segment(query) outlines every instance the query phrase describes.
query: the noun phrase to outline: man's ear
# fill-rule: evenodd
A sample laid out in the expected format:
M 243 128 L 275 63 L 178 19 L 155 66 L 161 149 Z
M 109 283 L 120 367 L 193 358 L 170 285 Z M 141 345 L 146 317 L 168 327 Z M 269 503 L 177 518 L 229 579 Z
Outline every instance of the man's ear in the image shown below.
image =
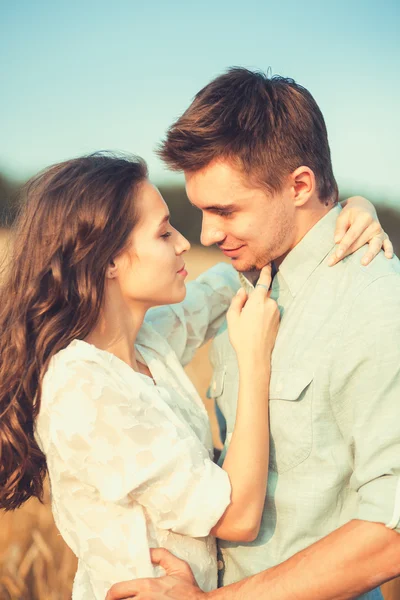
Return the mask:
M 306 204 L 316 190 L 316 185 L 314 172 L 307 166 L 298 167 L 291 175 L 294 203 L 296 207 L 300 207 Z
M 112 279 L 116 277 L 117 271 L 117 267 L 115 264 L 114 260 L 111 260 L 107 268 L 106 275 L 107 278 Z

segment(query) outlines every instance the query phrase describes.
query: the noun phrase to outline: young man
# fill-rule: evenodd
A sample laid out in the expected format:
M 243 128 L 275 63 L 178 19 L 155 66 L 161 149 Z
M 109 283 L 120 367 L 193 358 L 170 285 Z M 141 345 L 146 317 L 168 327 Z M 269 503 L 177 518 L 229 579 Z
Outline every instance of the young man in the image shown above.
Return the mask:
M 281 310 L 281 324 L 273 353 L 270 389 L 270 468 L 264 513 L 257 539 L 249 544 L 220 543 L 220 583 L 225 587 L 205 595 L 222 599 L 317 600 L 361 598 L 369 600 L 383 598 L 377 586 L 400 574 L 400 342 L 400 261 L 385 261 L 383 254 L 367 267 L 361 266 L 362 249 L 331 269 L 328 260 L 335 246 L 335 223 L 340 211 L 323 116 L 310 93 L 293 81 L 236 68 L 212 81 L 197 96 L 183 116 L 170 129 L 160 154 L 169 166 L 185 172 L 188 197 L 203 213 L 202 244 L 217 244 L 241 274 L 242 284 L 250 294 L 262 266 L 273 261 L 277 270 L 271 291 Z M 166 568 L 169 577 L 117 584 L 108 598 L 130 597 L 178 600 L 203 597 L 182 562 L 157 549 L 152 558 Z M 212 361 L 215 368 L 211 390 L 226 420 L 226 448 L 235 422 L 235 399 L 237 395 L 237 364 L 224 327 L 213 344 Z

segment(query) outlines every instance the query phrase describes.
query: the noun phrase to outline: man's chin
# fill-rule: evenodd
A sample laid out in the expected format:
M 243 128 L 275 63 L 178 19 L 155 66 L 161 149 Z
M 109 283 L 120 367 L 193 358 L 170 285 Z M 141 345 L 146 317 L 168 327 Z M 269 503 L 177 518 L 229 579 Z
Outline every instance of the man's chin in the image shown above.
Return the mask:
M 260 270 L 254 263 L 250 263 L 250 262 L 238 259 L 234 260 L 231 260 L 231 264 L 235 269 L 236 270 L 241 273 L 257 272 Z

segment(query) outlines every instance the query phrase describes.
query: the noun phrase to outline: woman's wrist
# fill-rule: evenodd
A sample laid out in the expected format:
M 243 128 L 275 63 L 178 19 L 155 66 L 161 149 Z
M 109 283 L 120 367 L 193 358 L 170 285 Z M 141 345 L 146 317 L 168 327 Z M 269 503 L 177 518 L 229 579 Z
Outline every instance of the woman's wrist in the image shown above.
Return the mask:
M 240 375 L 259 373 L 264 372 L 270 374 L 271 353 L 266 353 L 262 355 L 259 353 L 255 354 L 250 353 L 237 356 Z

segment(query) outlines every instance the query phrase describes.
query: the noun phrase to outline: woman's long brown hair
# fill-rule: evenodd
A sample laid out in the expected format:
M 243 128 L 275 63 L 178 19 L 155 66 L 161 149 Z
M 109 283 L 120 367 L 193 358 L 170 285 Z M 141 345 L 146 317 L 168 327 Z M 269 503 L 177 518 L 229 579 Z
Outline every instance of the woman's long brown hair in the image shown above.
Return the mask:
M 13 249 L 0 292 L 0 509 L 11 510 L 17 508 L 32 496 L 42 499 L 46 460 L 34 438 L 34 424 L 40 408 L 42 379 L 53 355 L 68 345 L 72 340 L 85 338 L 96 324 L 104 295 L 106 270 L 111 260 L 127 247 L 129 236 L 138 219 L 134 204 L 135 189 L 148 177 L 145 162 L 137 158 L 98 153 L 92 155 L 71 160 L 52 166 L 29 181 L 24 190 L 25 199 L 14 229 Z

